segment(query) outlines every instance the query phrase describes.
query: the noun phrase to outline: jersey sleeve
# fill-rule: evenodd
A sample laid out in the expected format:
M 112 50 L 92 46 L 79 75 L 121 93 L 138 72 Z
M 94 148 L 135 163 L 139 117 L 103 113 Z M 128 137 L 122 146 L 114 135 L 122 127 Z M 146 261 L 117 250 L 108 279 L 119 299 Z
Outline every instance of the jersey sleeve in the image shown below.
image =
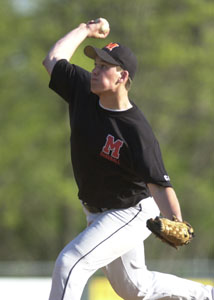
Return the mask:
M 145 148 L 141 149 L 140 148 L 140 153 L 138 155 L 137 171 L 140 176 L 141 177 L 142 177 L 146 184 L 147 183 L 151 183 L 166 187 L 172 187 L 172 185 L 170 181 L 170 179 L 167 173 L 164 165 L 160 148 L 158 141 L 155 138 L 152 143 Z
M 72 104 L 72 102 L 75 98 L 77 94 L 80 91 L 88 93 L 90 92 L 90 73 L 80 67 L 73 64 L 70 64 L 67 60 L 63 59 L 57 62 L 54 67 L 52 72 L 51 77 L 49 84 L 49 87 L 53 90 L 59 95 L 67 102 L 71 104 Z

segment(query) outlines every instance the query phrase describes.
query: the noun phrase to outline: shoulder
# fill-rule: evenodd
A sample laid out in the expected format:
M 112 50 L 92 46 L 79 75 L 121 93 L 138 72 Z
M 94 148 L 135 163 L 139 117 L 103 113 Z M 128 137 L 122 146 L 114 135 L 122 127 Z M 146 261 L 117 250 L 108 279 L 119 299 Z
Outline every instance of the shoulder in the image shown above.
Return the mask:
M 140 141 L 141 143 L 145 143 L 145 145 L 148 145 L 149 143 L 153 143 L 155 139 L 156 139 L 151 125 L 147 119 L 144 113 L 140 110 L 136 104 L 132 103 L 133 107 L 133 110 L 132 110 L 130 115 L 132 119 L 130 124 L 131 124 L 133 130 L 134 136 L 135 134 L 136 141 Z
M 87 95 L 90 91 L 90 80 L 91 74 L 86 70 L 76 65 L 70 63 L 65 59 L 63 59 L 58 61 L 55 65 L 51 74 L 51 78 L 49 83 L 49 87 L 59 94 L 64 99 L 68 102 L 78 93 L 87 93 Z
M 81 77 L 86 80 L 90 80 L 91 73 L 84 69 L 74 64 L 72 64 L 65 59 L 62 59 L 58 61 L 57 62 L 55 65 L 51 74 L 51 77 L 65 75 L 63 76 L 72 77 L 77 76 Z

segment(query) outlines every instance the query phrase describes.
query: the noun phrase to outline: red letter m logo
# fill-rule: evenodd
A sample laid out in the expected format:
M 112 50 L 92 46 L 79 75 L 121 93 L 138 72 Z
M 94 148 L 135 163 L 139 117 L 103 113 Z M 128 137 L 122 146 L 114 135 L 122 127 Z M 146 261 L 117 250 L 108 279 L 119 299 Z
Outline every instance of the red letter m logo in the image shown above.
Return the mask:
M 109 154 L 111 150 L 111 156 L 116 159 L 119 159 L 119 153 L 121 146 L 122 148 L 123 142 L 124 141 L 119 140 L 119 139 L 115 141 L 114 142 L 114 138 L 113 136 L 109 134 L 106 139 L 106 143 L 102 150 L 105 153 L 109 155 Z

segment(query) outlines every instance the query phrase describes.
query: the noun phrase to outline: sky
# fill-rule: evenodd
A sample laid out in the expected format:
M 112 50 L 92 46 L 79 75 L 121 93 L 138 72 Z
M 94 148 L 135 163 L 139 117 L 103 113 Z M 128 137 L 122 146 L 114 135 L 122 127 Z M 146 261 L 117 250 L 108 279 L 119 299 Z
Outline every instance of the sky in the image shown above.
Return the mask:
M 29 14 L 36 8 L 38 1 L 36 0 L 10 0 L 14 8 L 18 13 L 23 14 Z

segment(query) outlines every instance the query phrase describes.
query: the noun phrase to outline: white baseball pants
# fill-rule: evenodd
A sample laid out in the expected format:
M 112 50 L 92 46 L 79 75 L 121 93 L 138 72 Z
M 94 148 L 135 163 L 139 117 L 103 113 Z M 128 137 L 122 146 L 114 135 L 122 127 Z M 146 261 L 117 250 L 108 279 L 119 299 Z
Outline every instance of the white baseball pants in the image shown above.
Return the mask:
M 159 215 L 159 210 L 153 198 L 143 199 L 137 206 L 126 209 L 114 209 L 100 213 L 92 214 L 85 210 L 89 226 L 64 248 L 57 258 L 53 274 L 51 291 L 49 300 L 80 300 L 84 288 L 88 280 L 98 269 L 103 268 L 106 275 L 114 289 L 120 297 L 126 300 L 150 300 L 163 299 L 192 300 L 213 300 L 214 296 L 212 296 L 213 290 L 211 286 L 206 286 L 196 282 L 180 278 L 172 275 L 156 272 L 152 272 L 148 270 L 145 264 L 143 241 L 150 235 L 150 231 L 147 229 L 146 224 L 147 219 Z

